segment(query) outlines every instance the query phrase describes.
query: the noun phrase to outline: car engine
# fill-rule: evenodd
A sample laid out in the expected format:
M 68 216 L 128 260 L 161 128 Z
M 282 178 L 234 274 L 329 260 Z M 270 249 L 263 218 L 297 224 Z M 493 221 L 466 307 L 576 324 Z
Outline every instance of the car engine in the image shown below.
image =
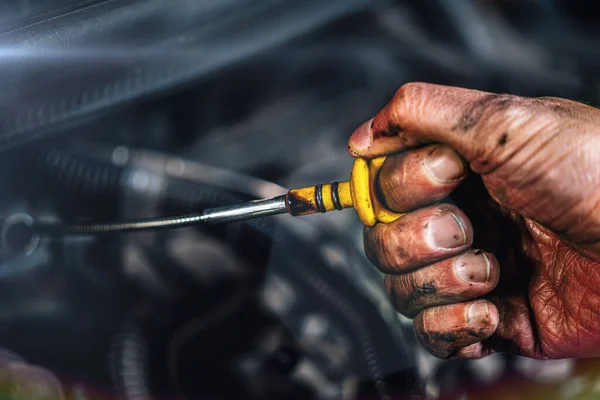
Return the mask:
M 0 6 L 0 73 L 4 76 L 0 98 L 1 195 L 0 200 L 0 393 L 16 399 L 132 400 L 155 399 L 408 399 L 472 399 L 495 393 L 510 378 L 519 382 L 511 399 L 528 398 L 524 387 L 547 391 L 562 399 L 593 398 L 597 375 L 569 360 L 544 363 L 501 355 L 478 361 L 439 361 L 423 353 L 413 335 L 411 322 L 395 313 L 384 292 L 381 274 L 370 265 L 362 251 L 362 224 L 351 211 L 302 218 L 274 217 L 240 223 L 114 235 L 39 239 L 25 228 L 40 219 L 69 223 L 172 215 L 286 193 L 286 188 L 348 178 L 352 164 L 345 145 L 351 131 L 383 106 L 403 83 L 418 80 L 526 95 L 557 95 L 597 104 L 600 54 L 591 37 L 598 37 L 586 7 L 565 2 L 445 0 L 422 2 L 375 0 L 294 1 L 290 0 L 102 0 L 9 1 Z

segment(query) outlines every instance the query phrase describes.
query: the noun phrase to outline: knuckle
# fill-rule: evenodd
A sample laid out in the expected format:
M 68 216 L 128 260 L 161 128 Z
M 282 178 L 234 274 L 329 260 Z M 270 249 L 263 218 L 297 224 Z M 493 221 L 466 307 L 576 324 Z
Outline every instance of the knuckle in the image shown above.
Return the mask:
M 526 108 L 524 104 L 523 98 L 514 95 L 504 94 L 488 94 L 472 102 L 464 111 L 460 117 L 458 122 L 455 127 L 455 130 L 466 132 L 470 131 L 477 127 L 484 125 L 488 125 L 495 120 L 503 121 L 507 115 L 515 113 L 524 112 Z
M 397 90 L 391 102 L 392 108 L 391 112 L 396 114 L 395 117 L 400 121 L 403 110 L 415 107 L 415 105 L 422 104 L 426 93 L 428 84 L 419 82 L 411 82 L 403 85 Z
M 396 92 L 393 100 L 400 101 L 409 98 L 422 95 L 423 91 L 424 91 L 427 84 L 419 82 L 412 82 L 402 85 Z
M 524 134 L 533 135 L 549 129 L 549 127 L 556 125 L 560 120 L 559 115 L 553 112 L 548 112 L 547 108 L 540 110 L 536 103 L 536 99 L 522 98 L 519 103 L 506 110 L 502 117 L 505 124 L 501 124 L 503 131 L 517 131 Z
M 408 264 L 414 262 L 413 257 L 406 244 L 406 232 L 411 228 L 403 223 L 401 223 L 394 226 L 395 229 L 390 229 L 388 245 L 387 251 L 388 263 L 392 270 L 397 271 L 405 269 Z
M 540 131 L 549 129 L 560 122 L 561 118 L 560 113 L 552 111 L 562 107 L 558 105 L 550 107 L 546 106 L 540 107 L 540 100 L 537 98 L 530 98 L 503 94 L 501 95 L 490 95 L 489 100 L 479 100 L 485 103 L 479 112 L 479 128 L 476 134 L 494 139 L 501 148 L 506 142 L 506 133 L 514 132 L 518 132 L 531 135 Z
M 410 259 L 410 254 L 403 241 L 402 234 L 404 230 L 402 226 L 398 227 L 385 224 L 378 224 L 373 227 L 365 229 L 364 243 L 365 253 L 369 261 L 381 271 L 385 273 L 395 273 L 403 269 L 406 264 Z
M 393 230 L 389 230 L 387 225 L 382 224 L 378 224 L 370 228 L 365 228 L 364 241 L 364 248 L 367 259 L 382 272 L 387 273 L 396 271 L 400 262 L 398 253 L 395 249 L 396 238 L 397 234 Z
M 439 332 L 434 329 L 432 329 L 426 321 L 428 318 L 428 313 L 432 310 L 425 310 L 416 316 L 413 322 L 413 327 L 417 338 L 422 347 L 435 357 L 442 358 L 448 357 L 452 351 L 449 347 L 455 339 L 453 333 L 445 333 Z
M 482 113 L 484 117 L 499 114 L 506 114 L 523 111 L 527 108 L 523 98 L 515 95 L 507 94 L 495 94 L 484 98 L 482 101 Z
M 490 317 L 485 321 L 475 324 L 462 322 L 463 311 L 467 303 L 459 305 L 452 305 L 428 308 L 418 314 L 413 323 L 416 336 L 423 347 L 433 355 L 442 358 L 446 358 L 461 349 L 486 339 L 495 331 L 498 320 Z
M 409 318 L 414 318 L 424 306 L 426 302 L 426 298 L 435 293 L 436 289 L 434 284 L 430 282 L 419 283 L 416 277 L 416 273 L 405 274 L 389 277 L 389 285 L 388 294 L 395 309 L 403 315 Z
M 470 121 L 474 121 L 473 139 L 482 144 L 473 150 L 470 155 L 471 165 L 478 173 L 489 173 L 507 165 L 515 165 L 508 162 L 514 158 L 518 159 L 517 155 L 522 153 L 524 144 L 532 146 L 560 129 L 562 122 L 560 116 L 555 112 L 548 112 L 549 108 L 541 105 L 540 100 L 536 98 L 528 98 L 510 95 L 490 95 L 489 100 L 481 99 L 485 103 L 480 109 L 472 113 Z

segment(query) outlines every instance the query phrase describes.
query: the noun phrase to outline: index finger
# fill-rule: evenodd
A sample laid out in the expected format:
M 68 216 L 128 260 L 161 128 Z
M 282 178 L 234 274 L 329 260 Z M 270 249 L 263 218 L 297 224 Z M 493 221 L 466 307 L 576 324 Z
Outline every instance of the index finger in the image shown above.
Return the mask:
M 527 137 L 517 128 L 536 115 L 531 109 L 533 99 L 503 94 L 494 94 L 481 91 L 422 83 L 409 83 L 401 87 L 390 102 L 371 120 L 357 128 L 349 140 L 349 152 L 356 157 L 372 158 L 397 152 L 403 149 L 433 142 L 443 143 L 453 148 L 470 162 L 477 161 L 489 156 L 498 162 L 526 141 Z

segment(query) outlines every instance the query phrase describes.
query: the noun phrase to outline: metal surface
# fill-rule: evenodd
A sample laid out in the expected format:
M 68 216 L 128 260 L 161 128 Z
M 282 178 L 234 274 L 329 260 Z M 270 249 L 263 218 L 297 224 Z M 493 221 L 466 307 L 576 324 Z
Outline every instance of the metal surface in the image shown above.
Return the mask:
M 253 201 L 245 203 L 206 210 L 202 216 L 202 222 L 209 223 L 219 223 L 239 221 L 254 218 L 286 213 L 286 195 L 271 198 Z
M 255 218 L 286 213 L 286 195 L 252 201 L 244 203 L 208 209 L 201 213 L 194 213 L 170 217 L 156 218 L 134 221 L 66 226 L 46 223 L 38 223 L 35 227 L 37 232 L 42 235 L 56 236 L 65 235 L 78 235 L 135 231 L 153 229 L 177 228 L 191 226 L 203 223 L 212 224 L 240 221 Z

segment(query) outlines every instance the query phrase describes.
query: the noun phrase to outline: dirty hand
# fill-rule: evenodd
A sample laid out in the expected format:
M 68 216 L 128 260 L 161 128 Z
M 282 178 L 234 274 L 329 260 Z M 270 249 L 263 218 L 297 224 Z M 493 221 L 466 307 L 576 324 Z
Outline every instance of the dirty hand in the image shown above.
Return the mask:
M 365 251 L 370 260 L 386 274 L 386 288 L 397 310 L 413 319 L 417 338 L 426 349 L 438 357 L 478 358 L 495 352 L 507 352 L 537 358 L 589 357 L 600 356 L 600 110 L 567 100 L 555 98 L 524 98 L 413 82 L 402 87 L 390 103 L 372 119 L 357 129 L 349 140 L 349 150 L 353 156 L 369 157 L 389 155 L 378 177 L 379 197 L 391 210 L 408 213 L 393 223 L 376 225 L 365 230 Z M 441 201 L 449 196 L 456 205 Z

